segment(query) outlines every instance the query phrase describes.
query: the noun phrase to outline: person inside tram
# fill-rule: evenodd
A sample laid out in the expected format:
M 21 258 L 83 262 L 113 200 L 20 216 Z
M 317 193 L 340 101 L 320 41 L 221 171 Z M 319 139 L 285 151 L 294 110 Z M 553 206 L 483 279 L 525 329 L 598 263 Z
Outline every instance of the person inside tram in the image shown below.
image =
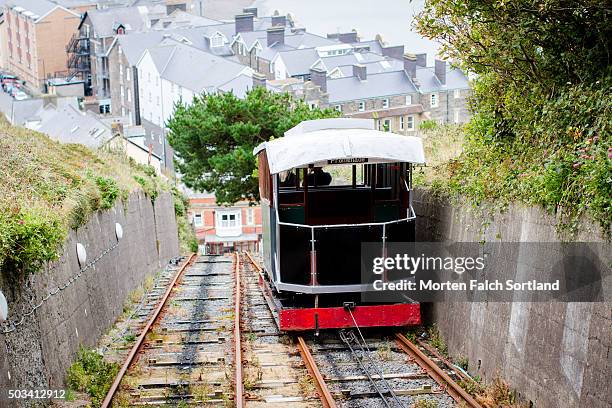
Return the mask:
M 307 175 L 308 186 L 329 186 L 332 181 L 332 177 L 330 173 L 326 172 L 320 167 L 316 167 Z
M 296 177 L 295 173 L 291 170 L 287 171 L 281 179 L 280 186 L 283 187 L 294 187 L 296 184 Z

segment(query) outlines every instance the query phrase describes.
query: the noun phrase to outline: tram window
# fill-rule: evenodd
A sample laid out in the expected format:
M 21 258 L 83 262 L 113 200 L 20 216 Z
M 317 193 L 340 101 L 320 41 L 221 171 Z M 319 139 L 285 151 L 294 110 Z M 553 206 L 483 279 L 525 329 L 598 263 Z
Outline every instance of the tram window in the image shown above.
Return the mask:
M 349 186 L 353 184 L 353 165 L 337 165 L 333 166 L 324 166 L 322 171 L 329 173 L 332 178 L 330 185 L 335 186 Z M 356 178 L 355 185 L 364 185 L 363 174 L 363 165 L 355 165 L 356 169 Z

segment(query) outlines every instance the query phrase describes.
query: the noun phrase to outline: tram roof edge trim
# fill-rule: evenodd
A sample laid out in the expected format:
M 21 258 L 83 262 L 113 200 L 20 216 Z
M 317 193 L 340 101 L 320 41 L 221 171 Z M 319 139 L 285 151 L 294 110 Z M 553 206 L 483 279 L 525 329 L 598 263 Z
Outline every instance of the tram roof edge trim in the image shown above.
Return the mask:
M 302 133 L 296 132 L 284 137 L 263 143 L 253 150 L 255 155 L 265 149 L 271 174 L 275 174 L 295 168 L 305 167 L 311 164 L 318 166 L 326 165 L 331 160 L 347 159 L 348 164 L 351 159 L 368 159 L 369 163 L 400 162 L 406 162 L 418 164 L 424 164 L 425 160 L 422 142 L 420 138 L 412 136 L 403 136 L 387 132 L 364 128 L 326 128 L 310 131 L 302 128 Z

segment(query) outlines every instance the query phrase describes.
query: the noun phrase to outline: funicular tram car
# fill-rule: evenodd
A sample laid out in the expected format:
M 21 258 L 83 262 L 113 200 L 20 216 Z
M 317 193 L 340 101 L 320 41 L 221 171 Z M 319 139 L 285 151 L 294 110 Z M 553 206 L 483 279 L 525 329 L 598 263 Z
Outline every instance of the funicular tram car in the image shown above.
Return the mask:
M 362 119 L 324 119 L 303 122 L 286 132 L 284 137 L 263 143 L 254 150 L 259 162 L 259 184 L 262 208 L 264 273 L 261 280 L 280 329 L 284 331 L 299 331 L 351 327 L 400 326 L 420 324 L 420 309 L 418 303 L 373 304 L 360 302 L 362 292 L 368 285 L 361 283 L 361 243 L 366 242 L 380 243 L 383 250 L 386 242 L 404 242 L 414 240 L 415 216 L 411 203 L 411 165 L 424 163 L 423 147 L 419 138 L 374 130 L 374 120 Z

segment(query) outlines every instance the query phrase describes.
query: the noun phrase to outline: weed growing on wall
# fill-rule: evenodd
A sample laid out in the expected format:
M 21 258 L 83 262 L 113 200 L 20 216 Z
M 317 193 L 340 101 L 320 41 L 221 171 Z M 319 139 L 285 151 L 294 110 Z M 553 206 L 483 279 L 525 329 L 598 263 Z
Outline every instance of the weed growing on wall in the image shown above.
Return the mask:
M 194 230 L 188 220 L 187 215 L 188 200 L 186 196 L 181 193 L 178 189 L 174 188 L 172 190 L 177 225 L 179 240 L 180 250 L 182 254 L 193 253 L 198 253 L 198 242 Z

